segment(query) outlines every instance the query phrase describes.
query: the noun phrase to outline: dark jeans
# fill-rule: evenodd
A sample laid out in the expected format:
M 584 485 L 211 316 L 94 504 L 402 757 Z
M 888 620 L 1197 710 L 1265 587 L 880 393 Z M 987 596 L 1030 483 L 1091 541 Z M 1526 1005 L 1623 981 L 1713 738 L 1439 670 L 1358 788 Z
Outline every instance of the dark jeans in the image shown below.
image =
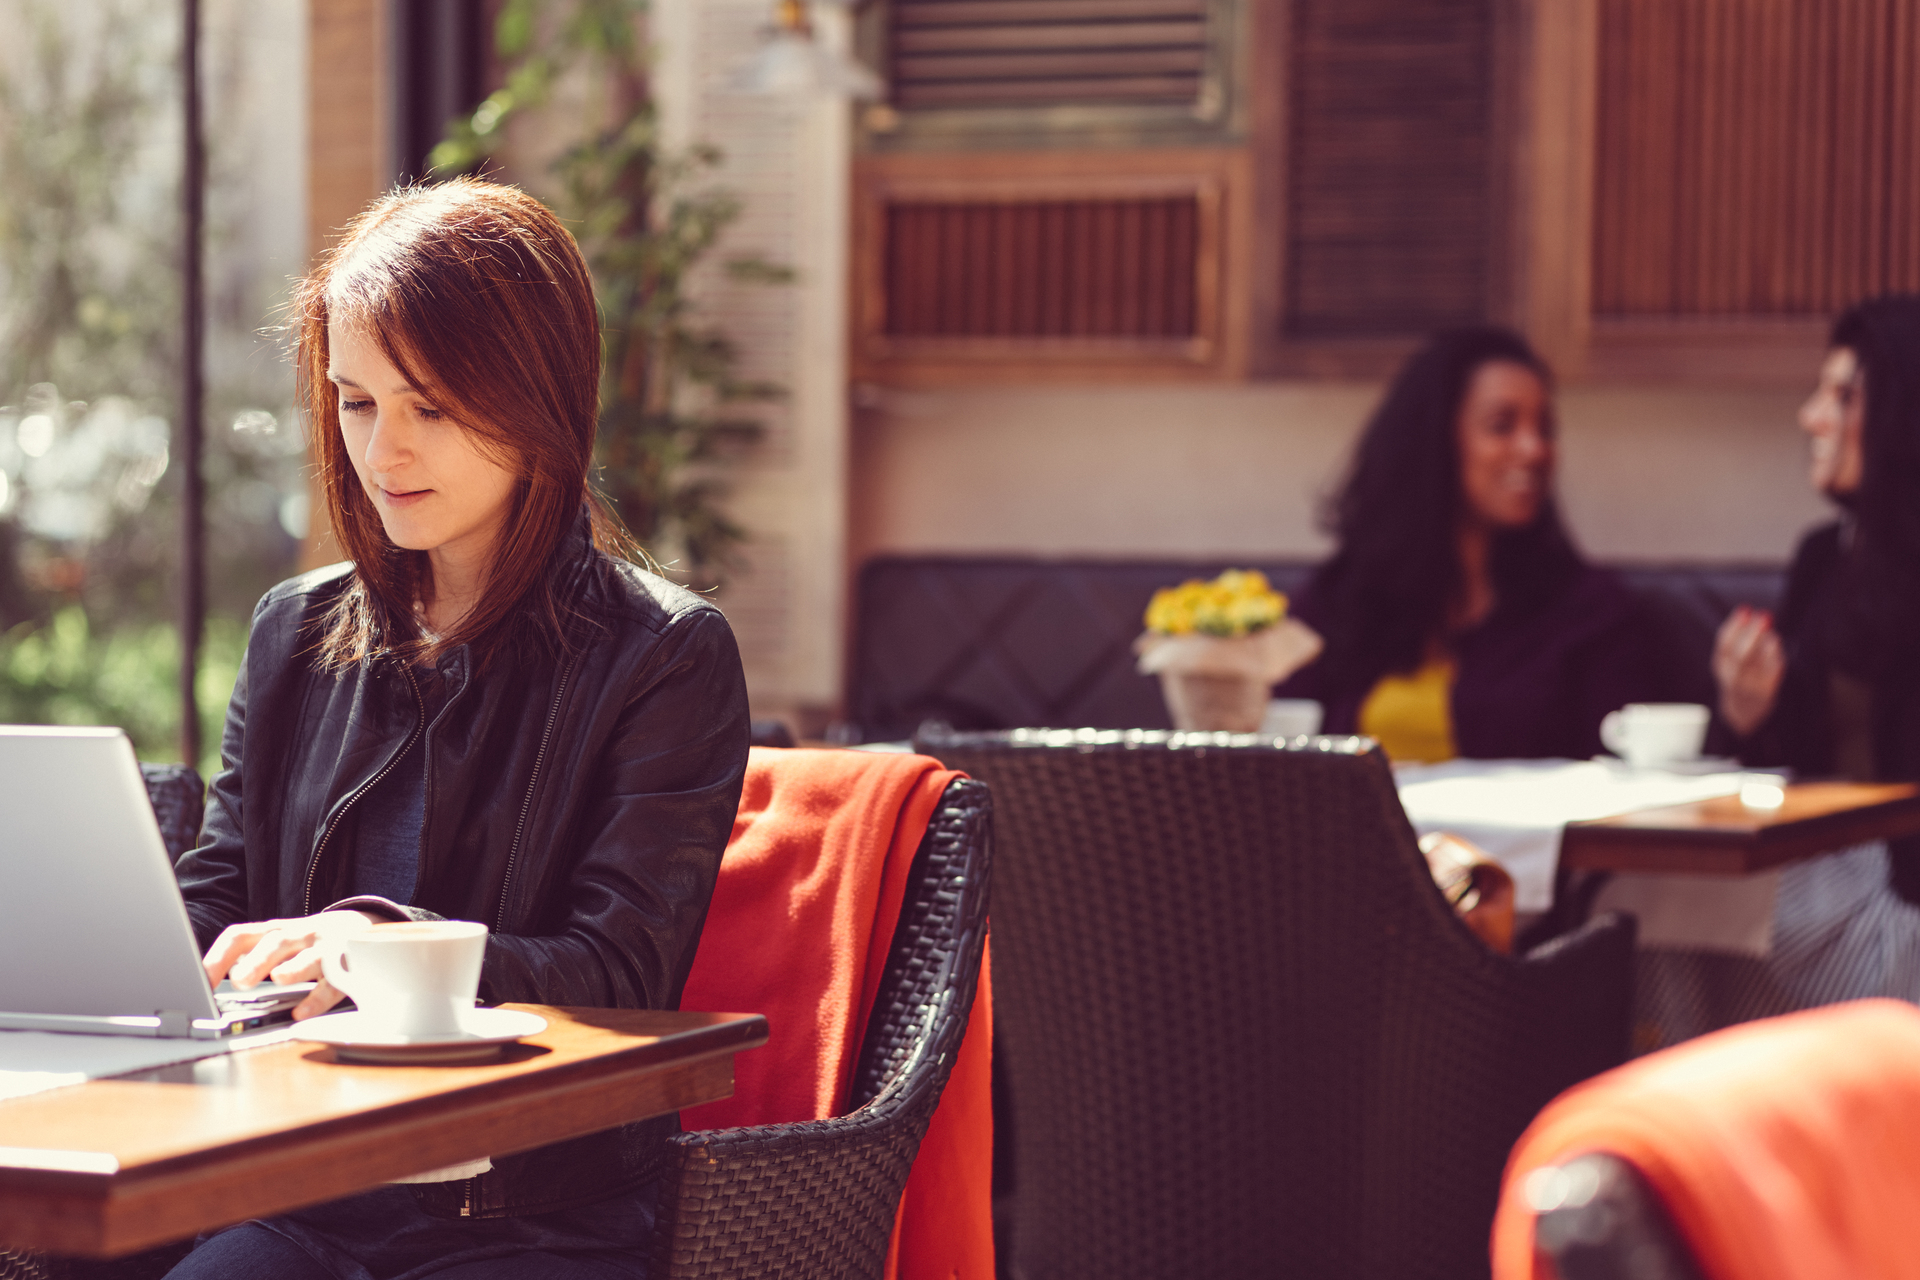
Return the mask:
M 270 1276 L 283 1280 L 432 1280 L 645 1280 L 645 1250 L 651 1235 L 658 1189 L 651 1184 L 637 1192 L 575 1210 L 523 1218 L 450 1220 L 426 1215 L 403 1187 L 387 1187 L 270 1219 L 245 1222 L 204 1239 L 169 1275 L 167 1280 L 242 1280 Z

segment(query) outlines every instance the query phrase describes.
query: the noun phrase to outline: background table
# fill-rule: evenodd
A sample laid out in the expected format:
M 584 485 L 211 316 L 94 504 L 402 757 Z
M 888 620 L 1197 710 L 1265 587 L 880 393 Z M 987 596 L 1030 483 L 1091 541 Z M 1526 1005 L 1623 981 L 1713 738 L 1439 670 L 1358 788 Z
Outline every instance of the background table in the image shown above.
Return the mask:
M 1920 788 L 1910 784 L 1829 783 L 1787 784 L 1784 803 L 1776 809 L 1749 808 L 1734 795 L 1566 824 L 1560 848 L 1560 866 L 1566 870 L 1653 872 L 1693 874 L 1746 874 L 1876 839 L 1891 839 L 1920 832 Z
M 400 1177 L 488 1156 L 504 1155 L 728 1096 L 732 1093 L 734 1053 L 766 1043 L 767 1023 L 760 1016 L 512 1006 L 547 1017 L 549 1028 L 484 1065 L 402 1067 L 341 1064 L 325 1045 L 288 1042 L 0 1102 L 0 1246 L 83 1256 L 117 1256 L 228 1223 L 333 1199 Z

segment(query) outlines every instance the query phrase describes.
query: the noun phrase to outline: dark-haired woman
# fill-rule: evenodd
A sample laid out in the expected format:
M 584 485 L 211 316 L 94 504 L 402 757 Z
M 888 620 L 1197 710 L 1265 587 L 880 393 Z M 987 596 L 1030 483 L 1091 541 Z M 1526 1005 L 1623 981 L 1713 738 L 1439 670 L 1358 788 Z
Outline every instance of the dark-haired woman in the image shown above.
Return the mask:
M 1789 765 L 1802 775 L 1920 781 L 1920 296 L 1868 301 L 1839 317 L 1816 386 L 1798 418 L 1811 444 L 1810 483 L 1841 509 L 1841 519 L 1807 533 L 1795 554 L 1779 618 L 1742 607 L 1725 620 L 1716 642 L 1712 668 L 1719 688 L 1717 734 L 1751 765 Z M 1884 996 L 1920 1001 L 1919 840 L 1886 843 L 1876 842 L 1787 866 L 1775 873 L 1774 904 L 1766 959 L 1643 951 L 1636 977 L 1642 1021 L 1659 1026 L 1668 1042 L 1734 1022 L 1847 999 Z
M 1763 612 L 1742 608 L 1727 619 L 1717 639 L 1714 661 L 1721 717 L 1748 763 L 1790 765 L 1803 774 L 1867 780 L 1920 780 L 1920 296 L 1895 296 L 1864 303 L 1839 318 L 1815 390 L 1799 412 L 1800 426 L 1810 439 L 1810 485 L 1840 508 L 1841 518 L 1808 532 L 1796 550 L 1778 623 Z
M 1559 520 L 1552 495 L 1557 441 L 1548 370 L 1522 339 L 1506 330 L 1482 327 L 1436 335 L 1403 367 L 1367 426 L 1330 516 L 1339 547 L 1295 603 L 1294 612 L 1326 641 L 1322 656 L 1286 681 L 1279 693 L 1323 702 L 1325 731 L 1369 733 L 1397 760 L 1430 762 L 1452 758 L 1588 757 L 1600 750 L 1599 723 L 1610 710 L 1659 693 L 1658 667 L 1639 602 L 1615 576 L 1584 563 Z
M 598 1007 L 673 1008 L 689 969 L 740 792 L 748 745 L 747 697 L 733 637 L 715 607 L 629 563 L 623 537 L 587 490 L 601 369 L 597 312 L 585 263 L 571 237 L 539 203 L 511 188 L 463 181 L 389 194 L 361 216 L 295 296 L 297 364 L 335 538 L 353 559 L 280 584 L 260 602 L 230 709 L 202 841 L 177 870 L 212 981 L 318 980 L 321 950 L 370 921 L 454 918 L 488 923 L 481 998 Z M 174 1271 L 179 1277 L 641 1276 L 663 1123 L 656 1120 L 493 1161 L 490 1169 L 441 1171 L 450 1180 L 387 1188 L 213 1234 Z M 323 1014 L 341 995 L 322 981 L 294 1016 Z

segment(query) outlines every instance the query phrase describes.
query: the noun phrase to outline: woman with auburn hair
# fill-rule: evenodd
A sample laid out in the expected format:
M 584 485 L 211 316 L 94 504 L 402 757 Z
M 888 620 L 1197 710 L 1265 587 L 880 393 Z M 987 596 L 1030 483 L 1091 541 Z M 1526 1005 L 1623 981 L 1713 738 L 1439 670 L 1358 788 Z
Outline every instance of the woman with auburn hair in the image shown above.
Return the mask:
M 462 918 L 488 924 L 481 999 L 627 1008 L 675 1008 L 692 959 L 740 793 L 749 737 L 745 685 L 732 633 L 716 607 L 628 562 L 629 541 L 588 489 L 601 369 L 598 315 L 586 266 L 571 237 L 539 202 L 511 188 L 466 179 L 387 194 L 355 220 L 294 297 L 295 357 L 334 534 L 351 560 L 279 584 L 260 601 L 230 709 L 201 842 L 177 871 L 211 981 L 321 980 L 321 952 L 371 922 Z M 641 1276 L 652 1223 L 656 1161 L 672 1120 L 661 1118 L 237 1227 L 204 1238 L 173 1274 L 180 1277 Z M 295 1010 L 296 1019 L 326 1013 L 342 996 L 323 979 Z
M 1325 639 L 1324 651 L 1276 692 L 1323 702 L 1326 733 L 1369 733 L 1398 761 L 1438 761 L 1450 758 L 1588 757 L 1600 751 L 1599 722 L 1623 703 L 1654 696 L 1661 680 L 1642 604 L 1616 576 L 1584 562 L 1559 519 L 1552 492 L 1557 444 L 1549 373 L 1543 361 L 1515 333 L 1490 326 L 1434 335 L 1402 368 L 1362 434 L 1346 481 L 1328 513 L 1339 546 L 1302 593 L 1294 612 Z

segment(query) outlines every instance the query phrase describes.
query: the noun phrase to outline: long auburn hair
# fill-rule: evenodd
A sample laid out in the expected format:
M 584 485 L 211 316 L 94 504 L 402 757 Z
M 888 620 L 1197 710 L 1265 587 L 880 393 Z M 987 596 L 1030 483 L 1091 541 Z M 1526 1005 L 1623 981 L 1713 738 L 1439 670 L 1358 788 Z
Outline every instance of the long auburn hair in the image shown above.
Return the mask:
M 462 177 L 444 184 L 396 189 L 360 213 L 294 292 L 291 308 L 298 393 L 307 413 L 334 536 L 354 565 L 353 581 L 324 620 L 319 650 L 323 665 L 336 669 L 388 652 L 412 659 L 469 643 L 483 663 L 505 644 L 532 643 L 561 650 L 571 647 L 577 621 L 549 564 L 587 503 L 596 545 L 614 555 L 634 549 L 618 522 L 589 489 L 601 373 L 599 318 L 588 268 L 572 236 L 543 204 L 516 188 Z M 480 598 L 449 634 L 428 638 L 413 609 L 431 583 L 427 553 L 395 546 L 357 478 L 342 435 L 337 394 L 329 379 L 329 324 L 349 325 L 369 336 L 399 372 L 518 479 Z
M 1472 377 L 1481 366 L 1498 360 L 1523 365 L 1552 387 L 1550 370 L 1518 334 L 1501 327 L 1477 327 L 1436 333 L 1401 369 L 1363 431 L 1344 483 L 1323 514 L 1323 525 L 1338 539 L 1338 549 L 1314 579 L 1326 637 L 1324 676 L 1334 690 L 1364 691 L 1389 672 L 1413 672 L 1425 661 L 1434 642 L 1445 637 L 1450 611 L 1464 585 L 1456 534 L 1464 507 L 1457 419 Z M 1542 602 L 1566 584 L 1582 564 L 1549 494 L 1531 525 L 1494 535 L 1489 568 L 1500 607 Z

